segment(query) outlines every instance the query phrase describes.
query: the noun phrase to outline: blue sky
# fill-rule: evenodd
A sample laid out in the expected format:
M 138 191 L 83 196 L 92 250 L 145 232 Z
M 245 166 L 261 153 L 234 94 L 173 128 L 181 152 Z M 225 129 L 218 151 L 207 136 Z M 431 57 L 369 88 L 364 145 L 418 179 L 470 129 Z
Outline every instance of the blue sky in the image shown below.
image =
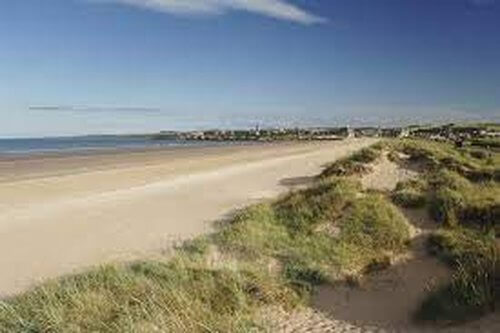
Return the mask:
M 219 126 L 249 126 L 255 123 L 291 125 L 393 123 L 433 120 L 500 118 L 500 0 L 113 0 L 5 0 L 0 2 L 0 136 L 38 136 L 101 133 L 144 132 L 162 129 L 183 129 Z M 59 109 L 40 109 L 36 106 L 57 106 Z

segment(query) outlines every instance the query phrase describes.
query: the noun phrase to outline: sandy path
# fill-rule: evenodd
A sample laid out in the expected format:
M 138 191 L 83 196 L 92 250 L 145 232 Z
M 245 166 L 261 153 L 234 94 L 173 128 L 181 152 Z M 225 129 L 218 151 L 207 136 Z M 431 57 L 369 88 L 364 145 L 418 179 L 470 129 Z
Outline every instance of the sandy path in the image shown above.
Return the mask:
M 117 260 L 128 259 L 155 253 L 169 245 L 173 239 L 184 239 L 210 230 L 211 222 L 233 210 L 257 200 L 275 195 L 286 189 L 286 179 L 317 174 L 324 164 L 374 142 L 367 140 L 252 147 L 238 147 L 211 149 L 193 154 L 169 155 L 159 159 L 154 152 L 129 158 L 120 155 L 120 163 L 111 162 L 103 164 L 82 160 L 77 164 L 73 157 L 69 162 L 63 159 L 43 161 L 18 162 L 19 171 L 0 164 L 3 176 L 0 189 L 0 295 L 6 295 L 23 290 L 41 279 L 53 277 L 92 265 Z M 78 167 L 72 174 L 70 169 Z
M 388 331 L 395 331 L 428 332 L 425 328 L 414 326 L 413 316 L 419 305 L 428 295 L 430 288 L 442 285 L 448 282 L 450 277 L 449 269 L 436 258 L 429 255 L 426 250 L 425 243 L 427 236 L 434 226 L 424 209 L 413 209 L 404 211 L 414 230 L 409 252 L 404 255 L 392 266 L 387 269 L 368 275 L 362 282 L 360 287 L 352 287 L 345 285 L 339 285 L 334 287 L 327 285 L 321 287 L 315 300 L 315 309 L 331 314 L 335 319 L 344 321 L 359 327 L 376 327 Z

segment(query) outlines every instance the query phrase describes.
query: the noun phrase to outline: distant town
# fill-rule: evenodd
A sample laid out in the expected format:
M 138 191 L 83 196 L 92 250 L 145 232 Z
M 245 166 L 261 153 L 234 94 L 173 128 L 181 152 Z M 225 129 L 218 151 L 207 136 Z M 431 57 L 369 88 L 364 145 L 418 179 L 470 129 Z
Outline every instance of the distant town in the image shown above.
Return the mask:
M 182 132 L 172 131 L 163 131 L 152 136 L 152 139 L 159 140 L 174 139 L 190 141 L 194 140 L 199 141 L 259 141 L 263 142 L 299 140 L 342 140 L 347 138 L 362 137 L 401 138 L 410 137 L 423 138 L 438 141 L 453 141 L 459 145 L 468 141 L 483 140 L 491 141 L 493 146 L 498 145 L 500 138 L 500 124 L 470 124 L 466 125 L 454 124 L 449 124 L 438 126 L 425 126 L 415 125 L 404 127 L 385 128 L 379 127 L 328 127 L 306 128 L 261 128 L 257 125 L 254 129 L 240 130 L 211 130 Z

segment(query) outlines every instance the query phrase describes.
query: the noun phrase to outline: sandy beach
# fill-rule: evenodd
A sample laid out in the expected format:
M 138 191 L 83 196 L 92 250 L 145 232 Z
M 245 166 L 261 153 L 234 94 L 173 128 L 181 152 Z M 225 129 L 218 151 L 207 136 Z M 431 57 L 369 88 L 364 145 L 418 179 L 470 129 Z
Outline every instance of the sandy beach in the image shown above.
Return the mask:
M 0 296 L 6 296 L 21 291 L 42 280 L 83 269 L 93 265 L 154 255 L 169 247 L 173 241 L 189 238 L 212 230 L 213 222 L 237 209 L 256 201 L 275 196 L 310 176 L 317 174 L 325 164 L 367 145 L 373 140 L 350 140 L 339 142 L 332 142 L 192 148 L 67 156 L 39 156 L 27 158 L 0 159 L 0 263 L 2 270 L 0 277 Z

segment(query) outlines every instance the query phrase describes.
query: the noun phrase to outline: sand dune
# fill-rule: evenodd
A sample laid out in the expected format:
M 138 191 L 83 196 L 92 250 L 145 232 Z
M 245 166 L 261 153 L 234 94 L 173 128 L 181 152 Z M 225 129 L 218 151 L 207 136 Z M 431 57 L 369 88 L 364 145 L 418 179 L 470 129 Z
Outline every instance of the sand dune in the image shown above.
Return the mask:
M 0 277 L 0 295 L 4 296 L 23 290 L 39 280 L 54 277 L 93 265 L 118 260 L 124 260 L 157 254 L 162 249 L 168 248 L 173 240 L 185 239 L 211 230 L 212 222 L 233 210 L 263 198 L 274 196 L 287 189 L 292 180 L 317 174 L 324 164 L 374 142 L 367 139 L 339 142 L 229 147 L 207 148 L 165 152 L 159 151 L 108 155 L 57 157 L 0 161 L 0 263 L 2 270 Z

